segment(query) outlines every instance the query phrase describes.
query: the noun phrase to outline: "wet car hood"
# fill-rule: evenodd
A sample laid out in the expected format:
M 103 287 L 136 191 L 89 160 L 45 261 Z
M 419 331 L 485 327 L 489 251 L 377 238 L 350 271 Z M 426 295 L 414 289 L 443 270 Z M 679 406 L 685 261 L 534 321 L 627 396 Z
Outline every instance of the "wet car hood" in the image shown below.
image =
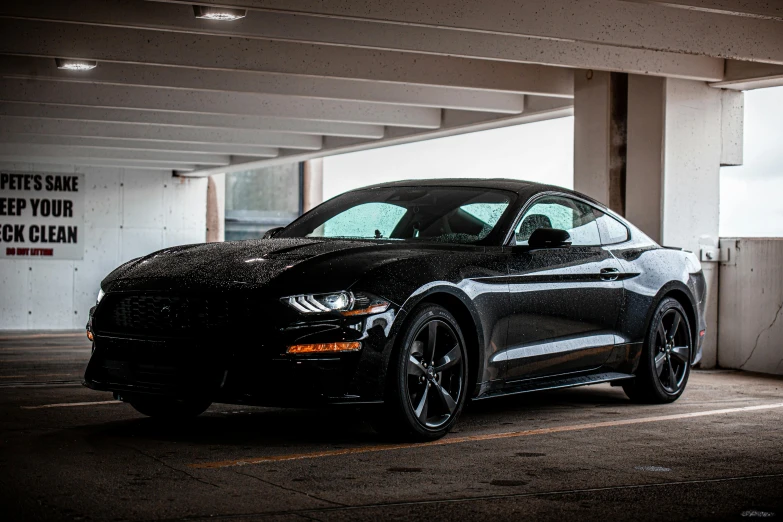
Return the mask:
M 346 287 L 361 274 L 353 270 L 338 270 L 347 256 L 358 261 L 357 253 L 375 253 L 388 260 L 397 256 L 389 255 L 389 250 L 397 250 L 401 246 L 373 242 L 329 239 L 287 238 L 283 239 L 264 239 L 197 244 L 165 249 L 122 265 L 103 280 L 102 287 L 108 291 L 186 289 L 201 289 L 208 288 L 213 290 L 254 289 L 276 283 L 284 284 L 288 290 L 293 290 L 306 280 L 327 272 L 335 279 L 336 273 L 344 273 L 341 281 L 320 282 L 328 287 L 335 285 Z M 313 288 L 311 281 L 307 281 L 308 288 Z M 308 271 L 305 266 L 314 268 Z
M 214 289 L 255 288 L 266 285 L 305 261 L 323 260 L 335 254 L 344 254 L 356 250 L 372 249 L 377 246 L 367 242 L 344 240 L 322 240 L 303 238 L 266 239 L 190 245 L 165 249 L 128 263 L 120 267 L 104 279 L 102 286 L 113 291 L 151 288 L 164 289 L 173 287 L 210 288 Z

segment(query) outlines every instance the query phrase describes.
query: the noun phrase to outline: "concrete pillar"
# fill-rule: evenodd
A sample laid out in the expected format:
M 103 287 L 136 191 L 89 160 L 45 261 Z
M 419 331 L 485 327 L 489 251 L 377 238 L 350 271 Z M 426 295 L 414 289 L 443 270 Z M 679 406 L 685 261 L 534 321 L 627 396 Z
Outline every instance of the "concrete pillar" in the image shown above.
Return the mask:
M 722 96 L 720 90 L 709 87 L 705 83 L 685 80 L 667 79 L 665 93 L 665 110 L 662 237 L 662 244 L 681 247 L 699 253 L 702 246 L 718 246 L 719 232 L 720 172 L 722 149 Z M 707 335 L 704 342 L 704 354 L 701 366 L 707 368 L 714 367 L 717 362 L 718 263 L 705 261 L 702 265 L 708 288 L 707 315 Z
M 206 242 L 221 242 L 225 240 L 225 174 L 215 174 L 208 177 L 207 196 L 207 219 Z
M 721 166 L 738 166 L 743 164 L 744 132 L 744 93 L 740 91 L 728 90 L 721 90 L 722 115 L 721 117 L 722 137 Z
M 664 245 L 680 247 L 698 254 L 705 247 L 717 247 L 719 238 L 720 165 L 742 163 L 742 124 L 743 102 L 742 94 L 713 89 L 702 82 L 631 75 L 629 79 L 627 182 L 626 195 L 627 217 L 655 240 Z M 703 261 L 702 265 L 708 287 L 707 308 L 707 333 L 701 367 L 714 367 L 717 361 L 718 325 L 718 262 Z
M 628 139 L 626 185 L 626 217 L 654 240 L 658 242 L 662 241 L 663 204 L 664 140 L 665 108 L 665 78 L 639 75 L 629 75 L 628 90 Z
M 574 185 L 576 190 L 586 193 L 622 213 L 661 245 L 680 247 L 700 254 L 702 247 L 717 247 L 719 231 L 720 166 L 742 163 L 742 125 L 743 99 L 741 94 L 714 89 L 702 82 L 637 75 L 628 75 L 625 94 L 618 77 L 613 80 L 609 73 L 582 71 L 575 75 L 575 154 Z M 702 367 L 714 367 L 717 359 L 717 321 L 718 263 L 702 262 L 708 285 L 707 329 Z M 625 113 L 615 105 L 627 103 Z
M 323 202 L 323 161 L 321 158 L 305 161 L 304 165 L 303 188 L 303 210 L 306 212 Z
M 587 70 L 575 71 L 574 108 L 575 116 L 574 139 L 574 189 L 588 195 L 601 202 L 622 215 L 625 211 L 626 156 L 628 75 L 623 73 L 615 73 Z

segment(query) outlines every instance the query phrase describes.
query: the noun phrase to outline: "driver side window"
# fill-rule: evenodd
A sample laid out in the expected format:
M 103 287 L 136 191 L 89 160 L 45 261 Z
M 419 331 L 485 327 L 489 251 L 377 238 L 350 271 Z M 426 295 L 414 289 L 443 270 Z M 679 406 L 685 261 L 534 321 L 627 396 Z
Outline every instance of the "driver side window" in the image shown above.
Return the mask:
M 527 245 L 531 234 L 538 228 L 549 228 L 563 230 L 569 233 L 572 246 L 600 246 L 601 242 L 595 215 L 592 208 L 588 205 L 569 198 L 558 196 L 546 196 L 536 201 L 525 213 L 515 230 L 516 245 Z

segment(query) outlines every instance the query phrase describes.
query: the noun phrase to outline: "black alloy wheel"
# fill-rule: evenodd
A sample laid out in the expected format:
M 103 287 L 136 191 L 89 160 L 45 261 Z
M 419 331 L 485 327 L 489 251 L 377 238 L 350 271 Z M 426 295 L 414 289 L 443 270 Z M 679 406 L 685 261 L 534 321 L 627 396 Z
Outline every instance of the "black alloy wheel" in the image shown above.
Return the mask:
M 467 382 L 467 354 L 464 339 L 454 317 L 445 309 L 436 305 L 426 305 L 415 313 L 404 332 L 400 334 L 401 342 L 390 364 L 389 371 L 390 386 L 387 395 L 387 410 L 375 425 L 381 431 L 418 440 L 434 440 L 445 435 L 456 422 L 465 402 Z
M 679 302 L 671 298 L 665 298 L 659 305 L 650 327 L 635 380 L 622 385 L 630 399 L 640 402 L 655 403 L 672 402 L 678 398 L 684 391 L 690 371 L 693 339 L 688 318 Z
M 683 384 L 690 361 L 690 341 L 685 327 L 681 328 L 683 321 L 683 316 L 677 309 L 671 308 L 663 315 L 656 330 L 656 353 L 654 358 L 655 370 L 662 387 L 670 394 L 676 394 Z
M 421 424 L 431 429 L 438 429 L 448 422 L 455 413 L 464 384 L 463 379 L 463 367 L 462 346 L 454 331 L 448 323 L 440 319 L 433 319 L 420 327 L 411 346 L 407 364 L 407 373 L 408 377 L 407 388 L 409 404 L 413 409 L 417 419 Z

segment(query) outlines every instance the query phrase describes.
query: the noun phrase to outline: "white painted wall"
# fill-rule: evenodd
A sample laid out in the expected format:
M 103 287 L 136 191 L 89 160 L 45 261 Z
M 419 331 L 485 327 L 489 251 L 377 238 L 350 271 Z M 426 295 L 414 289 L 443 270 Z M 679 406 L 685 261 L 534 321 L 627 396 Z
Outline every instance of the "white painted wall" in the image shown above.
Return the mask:
M 123 262 L 169 246 L 205 241 L 207 178 L 172 178 L 170 171 L 162 171 L 24 164 L 3 164 L 2 169 L 20 172 L 72 172 L 85 174 L 85 212 L 84 219 L 85 251 L 83 260 L 52 260 L 0 259 L 0 330 L 35 329 L 51 330 L 82 329 L 86 325 L 89 308 L 94 304 L 100 282 L 110 271 Z
M 728 250 L 729 261 L 720 265 L 718 363 L 720 367 L 783 375 L 783 239 L 743 238 L 721 238 L 721 247 Z

